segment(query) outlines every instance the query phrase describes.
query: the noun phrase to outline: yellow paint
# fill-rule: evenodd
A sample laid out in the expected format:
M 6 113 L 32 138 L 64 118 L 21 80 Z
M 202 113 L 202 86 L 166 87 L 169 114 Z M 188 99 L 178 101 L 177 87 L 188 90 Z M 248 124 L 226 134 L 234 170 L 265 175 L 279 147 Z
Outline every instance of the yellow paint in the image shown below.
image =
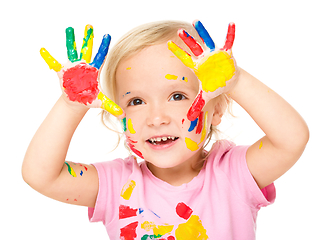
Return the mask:
M 183 50 L 179 47 L 172 41 L 169 41 L 168 43 L 168 47 L 174 54 L 176 56 L 181 60 L 184 64 L 185 65 L 190 68 L 194 68 L 195 66 L 195 64 L 190 55 Z
M 121 198 L 122 196 L 125 200 L 129 200 L 136 185 L 135 181 L 131 180 L 129 180 L 123 187 L 121 193 Z
M 131 120 L 129 117 L 128 122 L 128 127 L 129 131 L 131 134 L 135 134 L 136 132 L 133 127 L 133 125 Z
M 199 148 L 197 143 L 189 138 L 188 139 L 186 136 L 185 141 L 187 148 L 191 150 L 191 151 L 195 151 L 199 149 L 197 148 Z
M 188 81 L 187 77 L 183 77 L 183 79 L 182 80 L 186 82 L 188 82 Z
M 180 224 L 179 225 L 177 229 L 175 231 L 175 236 L 177 240 L 204 240 L 208 239 L 208 236 L 206 234 L 206 230 L 203 226 L 201 221 L 198 216 L 194 215 L 192 215 L 186 223 Z
M 199 65 L 197 69 L 194 69 L 195 73 L 202 84 L 202 89 L 206 92 L 212 92 L 221 87 L 226 86 L 226 81 L 230 79 L 234 76 L 235 72 L 235 68 L 233 59 L 231 57 L 228 53 L 223 51 L 220 51 L 207 58 L 201 65 Z
M 128 67 L 127 69 L 126 67 L 126 70 L 130 70 L 131 68 L 132 67 Z
M 157 235 L 162 235 L 162 236 L 166 234 L 171 232 L 173 230 L 174 226 L 175 225 L 159 225 L 153 229 L 153 231 L 154 235 L 159 236 Z
M 101 92 L 100 91 L 97 98 L 102 101 L 102 103 L 101 108 L 109 112 L 113 115 L 115 116 L 119 116 L 123 114 L 123 110 L 115 103 L 107 97 Z
M 81 51 L 83 61 L 84 60 L 88 63 L 90 63 L 92 54 L 93 42 L 94 34 L 93 36 L 93 26 L 91 25 L 86 25 L 84 33 L 83 44 L 83 45 L 84 47 L 86 37 L 87 37 L 88 31 L 90 29 L 92 29 L 92 30 L 91 34 L 87 43 L 87 46 L 82 48 Z
M 166 79 L 171 80 L 177 80 L 178 77 L 176 75 L 168 74 L 165 76 Z
M 166 225 L 160 225 L 156 226 L 154 222 L 150 222 L 146 221 L 141 224 L 141 228 L 147 231 L 153 230 L 154 235 L 158 236 L 159 235 L 163 236 L 164 235 L 171 232 L 173 230 L 174 226 L 175 225 L 170 225 L 164 224 Z
M 200 143 L 204 141 L 206 136 L 206 134 L 207 130 L 206 132 L 207 127 L 206 129 L 207 125 L 207 120 L 208 112 L 206 112 L 204 118 L 204 123 L 203 128 L 201 134 L 201 139 Z
M 259 149 L 261 149 L 263 145 L 263 142 L 261 140 L 259 147 Z
M 42 57 L 45 61 L 49 67 L 49 68 L 55 70 L 53 71 L 59 72 L 62 68 L 62 66 L 57 60 L 53 58 L 45 48 L 41 48 L 40 51 L 40 53 Z

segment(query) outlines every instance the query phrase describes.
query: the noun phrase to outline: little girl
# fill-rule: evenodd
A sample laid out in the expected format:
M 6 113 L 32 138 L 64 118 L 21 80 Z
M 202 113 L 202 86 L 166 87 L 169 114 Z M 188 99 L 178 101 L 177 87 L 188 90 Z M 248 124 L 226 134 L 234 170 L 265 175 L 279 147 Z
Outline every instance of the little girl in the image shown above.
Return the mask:
M 254 77 L 237 66 L 231 50 L 235 34 L 235 25 L 230 23 L 224 48 L 217 48 L 200 21 L 195 21 L 192 25 L 175 21 L 164 21 L 142 25 L 126 34 L 107 55 L 110 39 L 110 35 L 105 35 L 95 59 L 90 63 L 93 39 L 93 26 L 87 25 L 80 57 L 77 56 L 73 28 L 66 29 L 68 55 L 69 61 L 63 67 L 45 49 L 41 49 L 41 54 L 50 67 L 58 73 L 63 93 L 35 134 L 26 153 L 22 169 L 24 180 L 33 188 L 46 196 L 67 203 L 89 207 L 89 219 L 93 222 L 102 221 L 111 239 L 184 239 L 231 239 L 248 240 L 255 239 L 256 217 L 259 209 L 272 203 L 275 198 L 274 181 L 285 173 L 301 156 L 309 137 L 307 125 L 301 117 L 285 100 Z M 64 161 L 75 130 L 90 107 L 102 107 L 104 122 L 113 114 L 121 120 L 127 145 L 133 153 L 145 160 L 138 163 L 136 156 L 88 165 Z M 209 152 L 203 149 L 215 132 L 231 99 L 245 109 L 266 135 L 250 146 L 236 146 L 227 140 L 217 140 Z M 99 79 L 103 64 L 103 84 L 104 90 L 100 88 Z

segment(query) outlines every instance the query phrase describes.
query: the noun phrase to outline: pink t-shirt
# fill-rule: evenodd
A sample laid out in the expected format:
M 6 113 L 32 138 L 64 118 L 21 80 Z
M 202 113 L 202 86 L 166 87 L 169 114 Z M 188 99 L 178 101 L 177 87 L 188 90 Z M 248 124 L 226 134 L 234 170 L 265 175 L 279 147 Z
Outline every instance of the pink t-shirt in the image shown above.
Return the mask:
M 180 186 L 173 186 L 155 177 L 149 170 L 144 161 L 138 164 L 134 157 L 94 164 L 99 174 L 99 191 L 95 208 L 89 208 L 89 218 L 91 222 L 103 221 L 111 240 L 120 239 L 128 240 L 137 239 L 159 239 L 170 240 L 179 239 L 188 240 L 193 239 L 250 240 L 255 239 L 256 219 L 259 209 L 274 202 L 275 196 L 274 183 L 260 190 L 249 171 L 246 162 L 246 152 L 249 146 L 236 146 L 231 142 L 223 140 L 215 143 L 212 148 L 210 156 L 197 176 L 188 183 Z

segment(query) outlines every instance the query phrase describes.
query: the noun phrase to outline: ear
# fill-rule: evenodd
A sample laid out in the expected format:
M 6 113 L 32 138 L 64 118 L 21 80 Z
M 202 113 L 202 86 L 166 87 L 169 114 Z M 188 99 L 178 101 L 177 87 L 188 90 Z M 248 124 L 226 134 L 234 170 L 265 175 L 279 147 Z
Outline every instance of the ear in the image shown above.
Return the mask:
M 214 112 L 212 118 L 211 124 L 214 126 L 216 126 L 220 124 L 222 119 L 223 114 L 220 114 L 216 112 Z
M 220 124 L 221 122 L 224 111 L 223 107 L 221 107 L 221 104 L 217 103 L 219 104 L 215 104 L 214 108 L 214 112 L 213 112 L 211 124 L 214 126 L 216 126 Z

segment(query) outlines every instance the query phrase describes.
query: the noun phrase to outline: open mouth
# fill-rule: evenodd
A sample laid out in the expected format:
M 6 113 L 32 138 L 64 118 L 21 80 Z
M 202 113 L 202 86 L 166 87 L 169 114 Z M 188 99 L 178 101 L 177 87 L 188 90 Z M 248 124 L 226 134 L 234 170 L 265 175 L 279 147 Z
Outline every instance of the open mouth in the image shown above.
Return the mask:
M 150 144 L 157 145 L 164 145 L 169 144 L 176 141 L 179 137 L 169 136 L 168 137 L 164 136 L 165 137 L 161 137 L 151 138 L 147 140 Z

